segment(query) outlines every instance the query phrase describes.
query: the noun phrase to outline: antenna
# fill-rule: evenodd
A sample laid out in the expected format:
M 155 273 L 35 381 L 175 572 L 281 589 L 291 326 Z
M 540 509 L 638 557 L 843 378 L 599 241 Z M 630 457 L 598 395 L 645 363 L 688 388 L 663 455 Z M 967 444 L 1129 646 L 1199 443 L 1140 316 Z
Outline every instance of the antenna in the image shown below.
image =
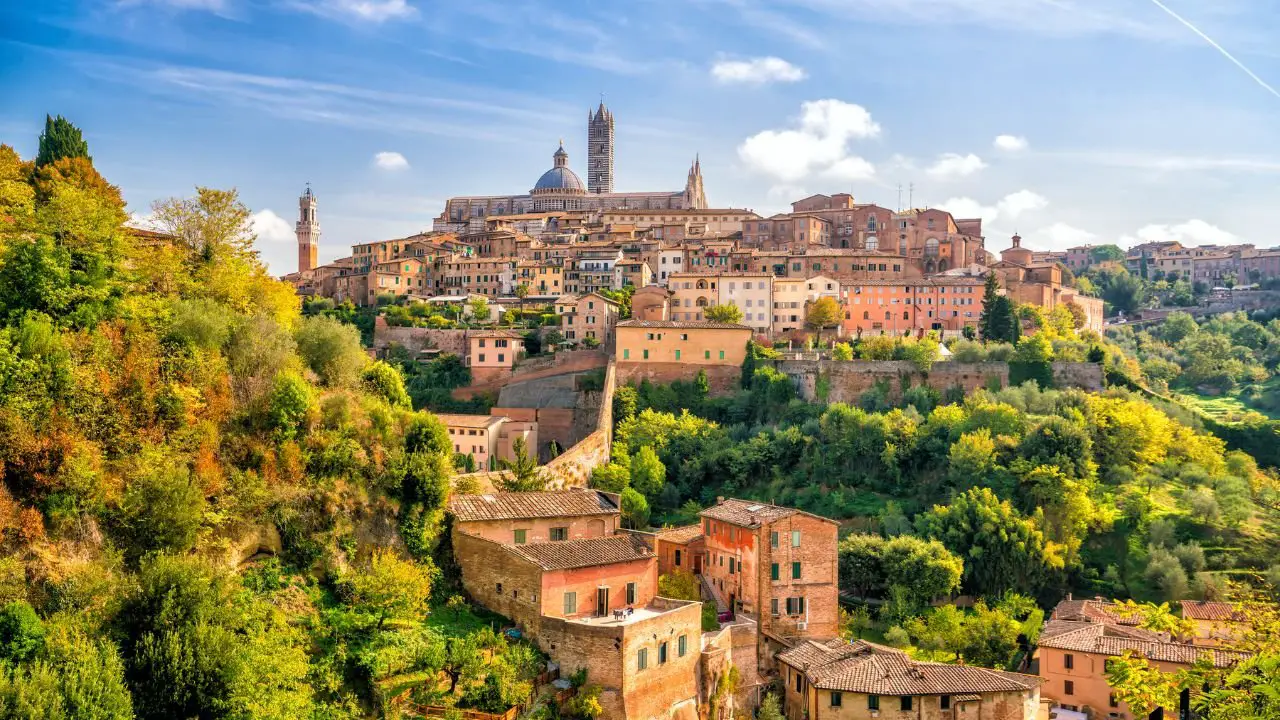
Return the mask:
M 914 209 L 914 199 L 913 201 L 914 193 L 914 183 L 909 183 L 909 198 L 908 209 Z
M 899 182 L 898 187 L 897 211 L 901 212 L 902 208 L 901 196 L 902 194 L 902 186 Z

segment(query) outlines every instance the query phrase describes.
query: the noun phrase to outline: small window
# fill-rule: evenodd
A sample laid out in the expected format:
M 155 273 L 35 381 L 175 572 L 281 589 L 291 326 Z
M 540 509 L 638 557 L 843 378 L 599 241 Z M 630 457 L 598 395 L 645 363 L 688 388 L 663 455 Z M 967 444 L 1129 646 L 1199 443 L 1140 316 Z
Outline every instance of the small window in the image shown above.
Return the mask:
M 1064 654 L 1064 667 L 1067 669 L 1073 669 L 1074 665 L 1074 659 L 1072 654 Z
M 568 531 L 568 527 L 552 527 L 549 536 L 551 541 L 562 541 L 567 540 Z
M 800 579 L 801 575 L 801 562 L 792 562 L 792 579 Z
M 684 657 L 687 652 L 687 635 L 680 635 L 677 640 L 677 653 L 678 657 Z
M 839 692 L 830 692 L 830 707 L 842 707 L 842 694 Z
M 900 707 L 901 711 L 911 711 L 913 708 L 913 696 L 900 696 Z
M 649 350 L 644 348 L 643 353 L 643 359 L 647 360 L 648 358 L 649 360 Z
M 637 651 L 637 670 L 644 670 L 647 668 L 648 656 L 647 649 L 643 648 Z
M 771 601 L 771 614 L 776 617 L 780 615 L 779 610 L 779 599 L 774 597 Z
M 658 664 L 662 665 L 666 663 L 668 658 L 668 642 L 664 642 L 659 645 L 658 652 Z
M 879 710 L 880 708 L 879 695 L 867 695 L 867 706 L 869 710 Z
M 497 583 L 496 586 L 496 594 L 501 595 L 503 591 L 503 588 L 502 583 Z
M 719 359 L 724 361 L 725 357 L 725 351 L 720 349 L 719 354 Z
M 780 572 L 778 563 L 771 563 L 771 580 L 776 581 L 780 580 Z
M 771 532 L 770 537 L 770 541 L 771 547 L 776 548 L 779 546 L 779 532 Z
M 630 605 L 636 603 L 636 582 L 629 582 L 626 586 L 626 602 Z
M 791 532 L 791 541 L 792 547 L 800 547 L 801 541 L 801 532 L 798 530 L 796 530 Z
M 674 566 L 680 567 L 682 563 L 682 551 L 679 549 L 674 549 Z
M 942 695 L 940 698 L 940 709 L 947 710 L 951 708 L 951 695 Z
M 711 358 L 711 354 L 710 350 L 706 350 L 705 352 L 704 350 L 704 359 L 709 359 Z
M 1108 695 L 1109 697 L 1108 701 L 1110 707 L 1118 707 L 1118 702 L 1116 697 L 1114 693 Z
M 630 353 L 629 349 L 624 349 L 623 354 L 624 360 L 628 360 L 630 355 Z
M 731 557 L 729 559 L 728 571 L 730 575 L 735 574 L 735 558 Z
M 576 614 L 577 609 L 576 596 L 576 592 L 566 592 L 564 594 L 563 607 L 564 615 L 568 616 L 571 615 Z
M 1064 694 L 1069 696 L 1074 695 L 1074 685 L 1073 681 L 1068 680 L 1064 682 Z
M 527 530 L 523 529 L 518 529 L 513 531 L 514 539 L 514 544 L 525 544 L 527 539 Z
M 681 350 L 676 348 L 675 353 L 675 360 L 680 362 L 681 358 Z

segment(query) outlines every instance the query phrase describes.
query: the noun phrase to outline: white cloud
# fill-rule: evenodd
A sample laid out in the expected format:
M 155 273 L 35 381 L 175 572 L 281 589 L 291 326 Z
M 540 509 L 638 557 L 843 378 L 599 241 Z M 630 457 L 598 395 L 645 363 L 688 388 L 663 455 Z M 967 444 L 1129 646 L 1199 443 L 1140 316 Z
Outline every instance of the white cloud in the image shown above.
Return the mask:
M 391 171 L 404 170 L 409 168 L 409 164 L 407 160 L 401 153 L 392 151 L 383 151 L 375 154 L 374 159 L 374 163 L 378 168 Z
M 823 173 L 824 177 L 845 181 L 855 181 L 868 180 L 874 177 L 876 172 L 875 166 L 861 157 L 850 156 L 842 159 L 827 168 Z
M 143 213 L 133 212 L 126 222 L 126 226 L 147 230 L 158 230 L 159 228 L 154 212 Z
M 712 65 L 711 74 L 720 83 L 734 83 L 763 84 L 773 82 L 796 82 L 806 78 L 807 74 L 803 69 L 780 58 L 771 56 L 754 58 L 747 60 L 720 60 Z
M 881 127 L 862 106 L 833 99 L 804 102 L 797 129 L 766 130 L 746 139 L 738 148 L 739 157 L 750 167 L 785 182 L 795 182 L 814 172 L 858 173 L 875 172 L 868 162 L 849 154 L 849 141 L 874 137 L 880 135 Z
M 393 19 L 402 19 L 415 16 L 419 11 L 405 0 L 299 0 L 289 4 L 294 8 L 332 18 L 345 18 L 378 23 Z
M 1120 244 L 1125 247 L 1148 242 L 1178 242 L 1188 245 L 1226 245 L 1240 242 L 1240 237 L 1200 219 L 1193 219 L 1186 222 L 1174 225 L 1166 224 L 1150 224 L 1138 230 L 1135 236 L 1126 235 L 1121 238 Z
M 986 163 L 975 154 L 961 155 L 954 153 L 945 153 L 930 167 L 926 170 L 927 174 L 936 179 L 943 180 L 951 179 L 973 175 L 986 167 Z
M 253 229 L 259 240 L 270 242 L 292 242 L 296 240 L 295 230 L 288 222 L 277 215 L 271 209 L 264 209 L 256 213 L 253 213 L 250 218 Z
M 1098 236 L 1093 233 L 1062 222 L 1058 222 L 1046 227 L 1042 228 L 1030 234 L 1027 239 L 1026 246 L 1042 250 L 1063 250 L 1071 247 L 1090 243 L 1096 240 Z
M 1042 209 L 1049 205 L 1047 198 L 1035 192 L 1025 189 L 1007 195 L 999 200 L 993 205 L 985 205 L 972 198 L 964 197 L 950 199 L 937 207 L 952 213 L 955 218 L 980 218 L 988 225 L 999 220 L 1015 220 L 1024 214 Z
M 1004 134 L 996 137 L 993 144 L 996 149 L 1008 152 L 1018 152 L 1026 150 L 1030 145 L 1025 137 Z

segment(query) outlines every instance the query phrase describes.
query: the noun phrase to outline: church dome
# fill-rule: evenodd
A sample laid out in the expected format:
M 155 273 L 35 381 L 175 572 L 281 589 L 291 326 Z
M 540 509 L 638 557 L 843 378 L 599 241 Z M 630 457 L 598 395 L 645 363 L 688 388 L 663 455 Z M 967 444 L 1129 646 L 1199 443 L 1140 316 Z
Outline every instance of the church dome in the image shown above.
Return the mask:
M 561 143 L 553 155 L 553 167 L 541 176 L 534 187 L 532 192 L 536 193 L 551 192 L 564 192 L 576 194 L 585 194 L 585 186 L 579 177 L 568 166 L 568 154 Z
M 535 185 L 534 190 L 564 190 L 581 192 L 585 191 L 584 185 L 578 175 L 568 168 L 561 166 L 550 169 L 541 176 Z

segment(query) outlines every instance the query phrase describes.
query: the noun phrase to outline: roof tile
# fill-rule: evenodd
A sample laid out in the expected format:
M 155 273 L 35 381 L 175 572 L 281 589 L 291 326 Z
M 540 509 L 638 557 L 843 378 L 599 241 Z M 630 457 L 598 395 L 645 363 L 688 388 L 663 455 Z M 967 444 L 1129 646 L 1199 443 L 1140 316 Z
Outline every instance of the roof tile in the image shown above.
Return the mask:
M 478 495 L 457 495 L 450 500 L 449 509 L 460 522 L 615 514 L 620 512 L 618 507 L 608 495 L 592 490 L 565 490 L 540 492 L 506 492 Z
M 516 545 L 508 545 L 509 549 L 547 570 L 571 569 L 646 559 L 656 557 L 641 538 L 628 534 L 595 538 Z
M 948 695 L 1022 691 L 1036 689 L 1043 681 L 1038 677 L 977 667 L 915 661 L 902 651 L 859 640 L 849 644 L 837 639 L 823 643 L 807 641 L 778 655 L 778 659 L 805 672 L 811 684 L 822 689 L 880 695 Z

